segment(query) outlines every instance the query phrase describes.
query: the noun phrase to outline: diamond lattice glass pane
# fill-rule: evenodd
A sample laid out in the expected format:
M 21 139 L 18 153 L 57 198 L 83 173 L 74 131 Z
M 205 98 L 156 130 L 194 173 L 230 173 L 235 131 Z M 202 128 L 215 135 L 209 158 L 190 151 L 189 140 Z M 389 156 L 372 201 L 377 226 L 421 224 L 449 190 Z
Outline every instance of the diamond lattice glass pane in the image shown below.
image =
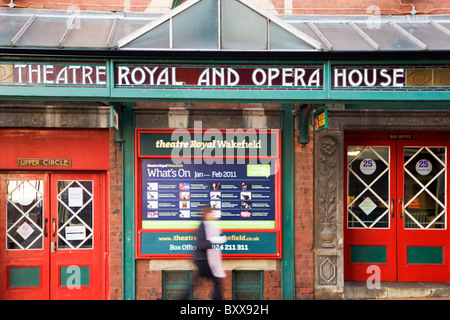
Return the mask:
M 389 218 L 388 211 L 388 207 L 384 201 L 380 201 L 372 192 L 366 191 L 360 196 L 351 203 L 348 208 L 349 212 L 349 224 L 353 221 L 353 222 L 358 221 L 358 223 L 362 223 L 368 228 L 388 228 L 388 216 Z M 355 227 L 355 225 L 348 225 L 351 227 Z
M 404 149 L 404 198 L 405 202 L 404 207 L 405 214 L 404 225 L 406 229 L 418 229 L 427 228 L 442 229 L 446 227 L 446 199 L 445 195 L 446 183 L 445 156 L 446 152 L 446 148 L 433 148 L 409 147 Z
M 43 181 L 39 180 L 13 180 L 7 182 L 7 249 L 12 250 L 38 249 L 42 249 L 43 245 Z
M 389 228 L 389 169 L 388 165 L 389 151 L 389 147 L 348 147 L 348 197 L 347 201 L 348 210 L 347 215 L 349 228 Z
M 58 181 L 58 249 L 89 249 L 93 248 L 93 185 L 93 181 Z

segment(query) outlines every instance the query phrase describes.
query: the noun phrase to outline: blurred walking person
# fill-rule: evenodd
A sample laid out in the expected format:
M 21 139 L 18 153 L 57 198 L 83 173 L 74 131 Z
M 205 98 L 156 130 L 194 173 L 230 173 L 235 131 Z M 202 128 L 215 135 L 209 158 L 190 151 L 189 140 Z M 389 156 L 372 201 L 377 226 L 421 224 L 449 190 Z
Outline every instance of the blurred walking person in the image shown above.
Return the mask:
M 219 220 L 214 214 L 214 210 L 209 206 L 203 207 L 202 221 L 197 231 L 196 248 L 193 259 L 198 269 L 198 274 L 195 274 L 193 285 L 195 288 L 200 278 L 208 278 L 212 280 L 214 284 L 214 288 L 212 298 L 214 300 L 222 300 L 222 283 L 221 278 L 224 278 L 226 275 L 222 267 L 222 263 L 221 250 L 217 249 L 218 248 L 213 249 L 213 245 L 218 244 L 222 244 L 226 242 L 226 237 L 221 235 L 221 231 L 215 224 L 215 220 Z M 188 292 L 182 299 L 186 299 L 189 294 Z

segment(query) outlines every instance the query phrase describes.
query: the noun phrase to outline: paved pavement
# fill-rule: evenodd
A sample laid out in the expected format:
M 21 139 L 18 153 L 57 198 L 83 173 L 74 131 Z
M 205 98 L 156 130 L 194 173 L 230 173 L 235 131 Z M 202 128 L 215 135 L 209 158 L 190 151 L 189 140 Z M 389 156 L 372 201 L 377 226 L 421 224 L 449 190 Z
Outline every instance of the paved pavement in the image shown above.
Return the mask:
M 413 299 L 422 300 L 426 299 L 441 300 L 450 300 L 450 283 L 438 283 L 416 282 L 381 282 L 379 288 L 370 289 L 365 282 L 354 282 L 346 281 L 344 289 L 344 296 L 346 300 L 390 299 Z

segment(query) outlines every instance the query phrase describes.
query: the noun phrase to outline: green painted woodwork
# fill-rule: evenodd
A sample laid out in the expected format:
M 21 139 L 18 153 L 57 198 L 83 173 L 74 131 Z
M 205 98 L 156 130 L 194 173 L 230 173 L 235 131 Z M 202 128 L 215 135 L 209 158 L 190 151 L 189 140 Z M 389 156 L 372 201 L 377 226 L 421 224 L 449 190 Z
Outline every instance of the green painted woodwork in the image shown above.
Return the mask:
M 11 267 L 9 270 L 9 287 L 13 288 L 14 287 L 40 287 L 40 267 Z
M 259 89 L 251 90 L 227 90 L 210 88 L 199 90 L 167 90 L 163 88 L 155 89 L 121 88 L 114 88 L 114 64 L 131 60 L 117 59 L 94 58 L 89 60 L 62 57 L 58 58 L 51 57 L 46 58 L 33 59 L 37 61 L 72 62 L 106 62 L 107 83 L 105 88 L 83 87 L 21 86 L 0 86 L 0 94 L 3 100 L 10 99 L 47 99 L 52 100 L 72 98 L 79 100 L 98 100 L 116 102 L 143 100 L 164 101 L 216 101 L 239 102 L 317 103 L 349 103 L 378 101 L 385 104 L 387 108 L 395 108 L 392 102 L 400 101 L 408 102 L 411 106 L 427 102 L 450 101 L 450 90 L 431 90 L 417 91 L 405 90 L 401 91 L 385 90 L 368 90 L 360 89 L 344 90 L 331 88 L 332 76 L 332 65 L 394 65 L 398 66 L 407 65 L 428 65 L 422 61 L 418 60 L 393 61 L 389 60 L 351 61 L 317 60 L 305 61 L 287 60 L 282 63 L 286 65 L 323 64 L 323 90 L 263 90 Z M 224 63 L 239 64 L 251 63 L 266 64 L 274 63 L 274 60 L 227 60 L 219 59 L 212 62 L 208 59 L 207 63 L 211 65 Z M 157 63 L 161 62 L 170 65 L 193 62 L 200 64 L 203 61 L 195 61 L 187 59 L 169 60 L 164 61 L 158 60 L 141 60 L 135 60 L 136 63 L 148 62 Z M 30 58 L 22 57 L 0 56 L 0 60 L 19 61 L 29 61 Z M 450 64 L 450 60 L 435 60 L 432 64 Z M 279 61 L 275 60 L 276 64 L 280 65 Z M 442 107 L 448 109 L 448 105 Z
M 351 246 L 351 263 L 386 263 L 387 259 L 386 246 Z
M 60 267 L 60 284 L 62 287 L 67 286 L 74 286 L 74 287 L 78 285 L 83 286 L 90 286 L 90 267 Z
M 122 137 L 124 141 L 122 150 L 123 158 L 123 169 L 122 191 L 123 197 L 122 199 L 123 217 L 123 295 L 125 300 L 134 300 L 136 284 L 135 279 L 135 227 L 135 189 L 134 185 L 135 179 L 134 175 L 135 147 L 134 123 L 133 104 L 128 102 L 124 108 L 122 122 Z
M 309 124 L 311 113 L 313 110 L 313 106 L 307 105 L 301 105 L 298 111 L 298 134 L 297 141 L 304 146 L 309 143 L 310 139 L 309 134 Z
M 370 101 L 374 100 L 381 101 L 408 101 L 415 102 L 431 101 L 450 100 L 450 91 L 412 91 L 402 92 L 388 91 L 384 90 L 378 91 L 351 90 L 347 91 L 339 90 L 330 90 L 328 93 L 328 99 L 332 101 Z
M 224 100 L 231 103 L 241 101 L 256 102 L 280 100 L 292 102 L 297 102 L 300 100 L 326 100 L 327 93 L 322 90 L 313 91 L 303 90 L 294 91 L 272 90 L 234 90 L 230 91 L 226 90 L 216 90 L 212 89 L 192 90 L 182 89 L 178 90 L 152 89 L 122 89 L 113 89 L 111 93 L 111 98 L 121 99 L 125 98 L 130 99 L 158 99 L 165 98 L 169 100 L 189 101 L 194 100 L 194 101 L 207 100 L 213 101 Z
M 282 271 L 282 299 L 287 300 L 291 300 L 295 299 L 295 272 L 294 249 L 294 165 L 294 126 L 293 105 L 287 104 L 283 104 L 282 127 L 282 177 L 282 201 L 283 205 L 282 216 Z
M 443 247 L 411 247 L 413 246 L 407 248 L 407 262 L 410 264 L 443 264 Z

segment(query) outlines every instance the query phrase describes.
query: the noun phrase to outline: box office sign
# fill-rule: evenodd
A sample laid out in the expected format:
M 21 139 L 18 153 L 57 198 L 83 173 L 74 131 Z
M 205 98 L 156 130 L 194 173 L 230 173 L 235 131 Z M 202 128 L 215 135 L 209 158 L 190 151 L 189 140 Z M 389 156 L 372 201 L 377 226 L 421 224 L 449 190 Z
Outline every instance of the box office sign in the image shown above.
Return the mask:
M 201 219 L 201 210 L 206 205 L 210 205 L 219 219 L 216 223 L 225 232 L 230 241 L 218 248 L 226 255 L 233 256 L 269 257 L 277 258 L 281 257 L 280 246 L 280 209 L 279 130 L 224 130 L 211 129 L 207 130 L 167 130 L 137 131 L 138 151 L 138 175 L 139 213 L 137 220 L 139 239 L 138 257 L 148 257 L 183 256 L 191 254 L 195 244 L 194 237 Z

